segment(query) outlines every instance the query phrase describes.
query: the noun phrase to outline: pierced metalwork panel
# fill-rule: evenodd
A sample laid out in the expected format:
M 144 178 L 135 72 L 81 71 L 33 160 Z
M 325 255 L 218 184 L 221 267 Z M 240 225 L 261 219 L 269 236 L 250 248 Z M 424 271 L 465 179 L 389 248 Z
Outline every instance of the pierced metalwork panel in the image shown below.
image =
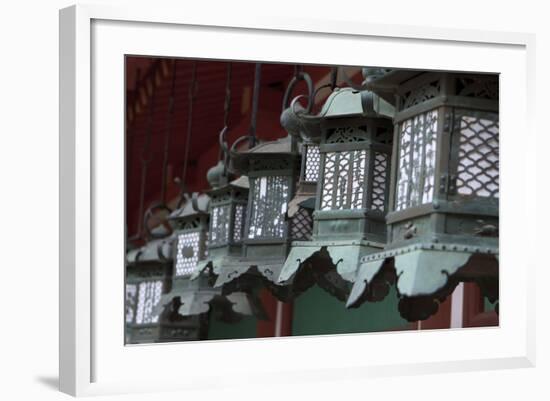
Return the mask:
M 436 80 L 404 94 L 402 102 L 402 109 L 406 109 L 413 106 L 424 102 L 427 100 L 434 98 L 438 96 L 441 90 L 440 80 Z
M 331 144 L 338 143 L 362 142 L 367 140 L 367 134 L 366 129 L 362 129 L 358 127 L 341 127 L 335 128 L 331 134 L 328 138 L 326 142 Z
M 467 195 L 483 197 L 499 197 L 499 123 L 497 118 L 492 119 L 469 116 L 461 116 L 459 123 L 459 143 L 457 175 L 457 190 L 460 195 Z
M 235 207 L 234 223 L 233 240 L 235 242 L 241 241 L 244 227 L 245 211 L 245 206 L 238 203 Z
M 460 77 L 457 81 L 457 92 L 459 96 L 479 98 L 494 100 L 498 100 L 499 96 L 499 85 L 498 78 L 474 77 Z
M 310 182 L 314 182 L 318 181 L 319 177 L 320 161 L 320 153 L 318 145 L 306 145 L 305 149 L 306 151 L 306 162 L 304 175 L 305 181 Z
M 432 202 L 434 189 L 437 134 L 437 110 L 434 110 L 418 115 L 411 119 L 404 121 L 401 126 L 397 184 L 396 202 L 395 209 L 399 210 Z
M 231 209 L 230 205 L 224 205 L 222 206 L 217 206 L 213 207 L 211 212 L 210 227 L 210 245 L 221 245 L 226 244 L 229 240 L 230 216 Z
M 143 282 L 139 284 L 138 299 L 135 321 L 136 324 L 141 324 L 156 323 L 158 320 L 158 314 L 154 313 L 155 306 L 160 302 L 162 291 L 162 281 L 150 281 L 148 282 Z
M 136 301 L 137 295 L 137 285 L 133 284 L 126 284 L 125 308 L 125 319 L 126 323 L 133 323 L 135 314 Z
M 366 150 L 357 150 L 353 151 L 327 152 L 325 159 L 322 194 L 321 197 L 321 210 L 359 209 L 363 207 L 366 180 L 365 173 L 365 168 L 367 161 L 367 154 Z
M 386 207 L 386 187 L 388 163 L 388 155 L 384 153 L 375 152 L 373 164 L 372 194 L 371 209 L 374 210 L 384 212 Z
M 248 235 L 248 239 L 261 238 L 283 238 L 285 233 L 285 215 L 289 199 L 290 187 L 290 178 L 286 176 L 269 176 L 267 177 L 260 177 L 252 179 L 252 190 L 250 220 Z
M 200 232 L 192 232 L 188 233 L 178 234 L 176 254 L 176 275 L 179 276 L 191 275 L 194 271 L 199 260 L 199 248 Z
M 291 238 L 294 240 L 311 240 L 312 235 L 313 223 L 313 219 L 311 214 L 309 210 L 303 207 L 299 207 L 296 213 L 292 217 L 290 227 Z

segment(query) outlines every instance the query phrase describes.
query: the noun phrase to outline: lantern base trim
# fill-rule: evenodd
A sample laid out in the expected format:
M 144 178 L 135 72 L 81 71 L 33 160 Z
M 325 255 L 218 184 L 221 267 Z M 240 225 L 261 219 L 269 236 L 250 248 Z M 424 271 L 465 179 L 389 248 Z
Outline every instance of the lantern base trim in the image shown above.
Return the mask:
M 498 301 L 498 248 L 486 248 L 484 253 L 478 248 L 473 248 L 449 244 L 417 244 L 412 246 L 394 249 L 363 257 L 357 273 L 356 279 L 345 307 L 357 307 L 367 300 L 377 300 L 376 292 L 380 293 L 395 282 L 402 304 L 422 303 L 437 311 L 433 304 L 437 300 L 442 301 L 449 295 L 459 282 L 476 282 L 480 287 L 483 293 L 493 303 Z
M 247 273 L 253 274 L 258 273 L 270 282 L 275 283 L 279 275 L 285 261 L 280 259 L 266 260 L 256 260 L 236 258 L 226 258 L 227 263 L 220 269 L 216 282 L 215 282 L 214 287 L 220 287 Z

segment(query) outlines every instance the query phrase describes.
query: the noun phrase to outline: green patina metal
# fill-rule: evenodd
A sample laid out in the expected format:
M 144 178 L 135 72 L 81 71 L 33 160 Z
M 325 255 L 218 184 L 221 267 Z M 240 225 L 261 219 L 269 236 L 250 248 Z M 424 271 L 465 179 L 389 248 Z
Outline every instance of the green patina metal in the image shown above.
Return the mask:
M 379 114 L 374 108 L 383 104 L 386 113 L 390 113 L 392 108 L 387 102 L 370 92 L 347 88 L 341 89 L 335 88 L 318 115 L 310 115 L 295 101 L 282 113 L 281 122 L 291 135 L 303 141 L 305 150 L 314 143 L 318 148 L 318 159 L 304 157 L 302 170 L 297 193 L 316 193 L 311 241 L 295 241 L 278 279 L 279 283 L 290 283 L 301 273 L 309 272 L 317 284 L 343 301 L 349 293 L 351 284 L 355 279 L 357 267 L 362 257 L 382 249 L 386 235 L 384 222 L 389 186 L 388 168 L 390 161 L 392 134 L 392 121 L 385 115 Z M 317 176 L 313 184 L 308 177 L 315 168 Z
M 150 241 L 140 248 L 130 250 L 126 256 L 126 342 L 131 344 L 170 341 L 196 340 L 205 337 L 205 328 L 200 319 L 193 317 L 185 318 L 172 314 L 169 308 L 161 308 L 163 298 L 170 289 L 172 267 L 171 257 L 172 239 L 163 226 L 154 229 L 152 233 L 156 236 L 168 235 L 167 237 Z
M 229 153 L 229 170 L 238 174 L 247 176 L 249 180 L 249 193 L 240 255 L 227 254 L 221 257 L 221 269 L 216 269 L 217 279 L 214 287 L 223 287 L 227 293 L 242 288 L 250 289 L 261 285 L 265 286 L 279 299 L 289 300 L 292 290 L 278 286 L 276 282 L 289 250 L 291 238 L 289 222 L 285 218 L 288 205 L 294 191 L 294 181 L 300 166 L 300 155 L 293 140 L 287 137 L 274 141 L 261 143 L 245 151 L 237 151 L 237 145 L 249 137 L 242 137 L 234 143 Z
M 410 321 L 436 311 L 433 299 L 441 300 L 450 293 L 458 281 L 476 281 L 493 301 L 498 301 L 498 254 L 499 154 L 498 77 L 494 75 L 405 71 L 395 70 L 369 82 L 366 86 L 384 98 L 396 97 L 394 144 L 391 175 L 390 209 L 386 219 L 388 230 L 387 245 L 382 253 L 364 257 L 357 274 L 358 279 L 348 301 L 348 306 L 356 306 L 366 299 L 371 288 L 376 287 L 376 270 L 388 265 L 385 260 L 393 266 L 401 299 L 400 310 Z M 483 255 L 484 263 L 479 262 L 478 255 Z M 430 313 L 420 309 L 429 308 Z
M 252 296 L 244 296 L 244 294 L 236 294 L 230 300 L 223 295 L 221 289 L 212 287 L 211 278 L 208 272 L 200 270 L 204 265 L 207 252 L 207 243 L 209 223 L 209 211 L 212 204 L 211 199 L 208 195 L 193 194 L 183 206 L 173 212 L 169 217 L 175 227 L 173 238 L 173 247 L 171 258 L 173 265 L 172 287 L 170 292 L 162 297 L 159 308 L 167 307 L 172 309 L 180 316 L 184 317 L 202 315 L 211 311 L 220 319 L 224 321 L 233 322 L 240 320 L 244 314 L 260 310 L 259 301 Z M 221 230 L 215 231 L 219 235 L 233 235 L 232 230 Z M 225 208 L 226 202 L 218 198 L 217 206 Z M 215 244 L 222 242 L 217 240 Z
M 210 235 L 207 246 L 208 254 L 204 259 L 200 261 L 196 270 L 191 278 L 195 279 L 208 268 L 215 275 L 219 275 L 222 271 L 222 267 L 227 264 L 233 259 L 241 257 L 249 188 L 249 178 L 245 176 L 230 181 L 225 162 L 221 161 L 208 171 L 207 178 L 213 188 L 208 193 L 211 199 L 209 210 L 210 216 Z

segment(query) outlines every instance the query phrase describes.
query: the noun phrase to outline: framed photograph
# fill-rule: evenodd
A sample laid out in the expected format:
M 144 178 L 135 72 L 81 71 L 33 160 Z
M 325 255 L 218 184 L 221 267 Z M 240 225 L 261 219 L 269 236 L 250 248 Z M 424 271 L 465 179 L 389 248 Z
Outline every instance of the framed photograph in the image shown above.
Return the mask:
M 137 8 L 117 9 L 100 6 L 74 6 L 60 11 L 60 243 L 60 390 L 75 395 L 198 389 L 235 386 L 244 375 L 256 384 L 350 378 L 359 379 L 388 375 L 526 367 L 534 363 L 534 301 L 531 254 L 519 251 L 530 246 L 528 236 L 517 234 L 534 214 L 525 185 L 533 181 L 534 163 L 525 144 L 536 142 L 529 124 L 533 94 L 533 37 L 525 34 L 372 25 L 364 23 L 245 17 L 241 20 Z

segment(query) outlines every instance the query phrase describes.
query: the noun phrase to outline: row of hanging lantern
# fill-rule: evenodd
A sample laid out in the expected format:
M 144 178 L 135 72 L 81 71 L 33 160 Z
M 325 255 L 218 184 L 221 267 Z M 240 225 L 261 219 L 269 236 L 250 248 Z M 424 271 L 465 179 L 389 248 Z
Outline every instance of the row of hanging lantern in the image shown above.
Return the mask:
M 207 338 L 208 312 L 212 312 L 214 318 L 221 321 L 232 323 L 251 315 L 261 319 L 265 318 L 265 313 L 259 300 L 253 292 L 234 291 L 223 295 L 221 288 L 213 288 L 210 274 L 199 269 L 207 254 L 208 234 L 212 231 L 213 245 L 220 242 L 216 231 L 209 229 L 210 212 L 214 212 L 213 225 L 226 209 L 216 215 L 216 208 L 210 208 L 211 199 L 207 194 L 187 193 L 184 182 L 180 179 L 181 195 L 177 208 L 173 212 L 166 204 L 166 169 L 167 147 L 165 147 L 161 190 L 162 200 L 148 209 L 145 214 L 145 245 L 135 249 L 128 249 L 126 257 L 126 343 L 140 343 L 164 341 L 183 341 Z M 187 141 L 183 177 L 186 173 L 188 148 L 192 127 L 192 105 L 196 90 L 196 66 L 195 62 L 190 87 Z M 246 179 L 241 179 L 227 187 L 239 189 L 233 192 L 241 204 L 234 209 L 243 222 L 244 217 L 242 203 L 246 201 Z M 172 89 L 169 104 L 168 130 L 165 143 L 169 142 L 171 120 L 173 115 L 175 68 L 174 62 Z M 163 223 L 151 230 L 148 221 L 157 219 Z M 221 193 L 224 189 L 216 188 L 209 194 L 216 200 L 216 191 Z M 238 240 L 240 233 L 238 229 L 230 235 Z M 154 108 L 154 96 L 149 107 Z M 132 239 L 141 238 L 141 228 L 140 233 Z M 142 195 L 145 183 L 142 179 Z M 159 211 L 168 216 L 159 216 Z M 230 234 L 225 231 L 221 236 Z
M 298 67 L 285 95 L 281 123 L 289 135 L 279 140 L 256 143 L 256 125 L 261 65 L 256 67 L 250 132 L 229 146 L 227 141 L 231 67 L 229 63 L 223 131 L 220 135 L 220 162 L 208 171 L 208 180 L 212 188 L 207 195 L 194 195 L 169 216 L 175 230 L 171 237 L 172 254 L 162 258 L 174 262 L 171 290 L 158 298 L 156 310 L 187 317 L 201 315 L 217 305 L 222 319 L 233 322 L 243 315 L 266 316 L 255 294 L 259 286 L 267 287 L 279 300 L 290 301 L 315 283 L 351 307 L 383 299 L 394 284 L 397 289 L 400 315 L 411 321 L 426 319 L 437 311 L 439 303 L 449 295 L 460 281 L 475 281 L 492 303 L 498 301 L 498 80 L 492 75 L 482 75 L 373 69 L 363 69 L 364 81 L 359 88 L 340 70 L 351 87 L 336 88 L 334 69 L 330 95 L 317 115 L 312 111 L 317 93 L 309 76 Z M 295 85 L 302 79 L 307 85 L 308 93 L 289 100 Z M 300 98 L 307 98 L 307 108 L 301 105 Z M 249 149 L 240 149 L 247 140 Z
M 200 317 L 184 317 L 174 313 L 168 309 L 162 311 L 158 309 L 163 294 L 170 290 L 172 283 L 170 279 L 172 269 L 171 262 L 172 237 L 173 225 L 166 221 L 155 227 L 151 227 L 149 222 L 155 220 L 162 214 L 172 212 L 165 204 L 165 179 L 162 183 L 161 194 L 162 201 L 156 203 L 144 212 L 144 195 L 148 165 L 151 159 L 145 154 L 151 141 L 153 113 L 155 105 L 156 85 L 153 85 L 149 108 L 148 122 L 142 157 L 142 175 L 140 197 L 140 216 L 143 215 L 143 220 L 139 220 L 138 233 L 130 239 L 145 239 L 145 245 L 135 248 L 129 240 L 126 256 L 125 317 L 126 328 L 125 333 L 125 343 L 144 343 L 162 341 L 189 340 L 203 338 L 205 334 L 205 325 Z M 170 139 L 175 89 L 176 65 L 174 61 L 172 65 L 172 82 L 169 100 L 167 131 L 165 137 L 165 150 L 163 164 L 163 178 L 165 178 L 165 169 L 167 158 L 167 146 Z
M 460 281 L 478 282 L 484 295 L 498 307 L 498 81 L 494 75 L 482 75 L 364 69 L 365 81 L 361 88 L 334 89 L 317 116 L 312 115 L 295 101 L 283 114 L 282 121 L 291 134 L 302 137 L 305 143 L 319 143 L 320 163 L 312 241 L 294 243 L 279 279 L 282 283 L 290 281 L 297 271 L 311 269 L 317 283 L 340 298 L 348 296 L 340 278 L 354 285 L 346 303 L 348 307 L 357 307 L 365 301 L 377 301 L 384 298 L 392 285 L 396 284 L 401 315 L 411 321 L 422 320 L 437 312 L 439 303 L 449 295 Z M 305 171 L 307 175 L 308 160 L 306 151 Z M 388 103 L 397 98 L 395 108 Z

